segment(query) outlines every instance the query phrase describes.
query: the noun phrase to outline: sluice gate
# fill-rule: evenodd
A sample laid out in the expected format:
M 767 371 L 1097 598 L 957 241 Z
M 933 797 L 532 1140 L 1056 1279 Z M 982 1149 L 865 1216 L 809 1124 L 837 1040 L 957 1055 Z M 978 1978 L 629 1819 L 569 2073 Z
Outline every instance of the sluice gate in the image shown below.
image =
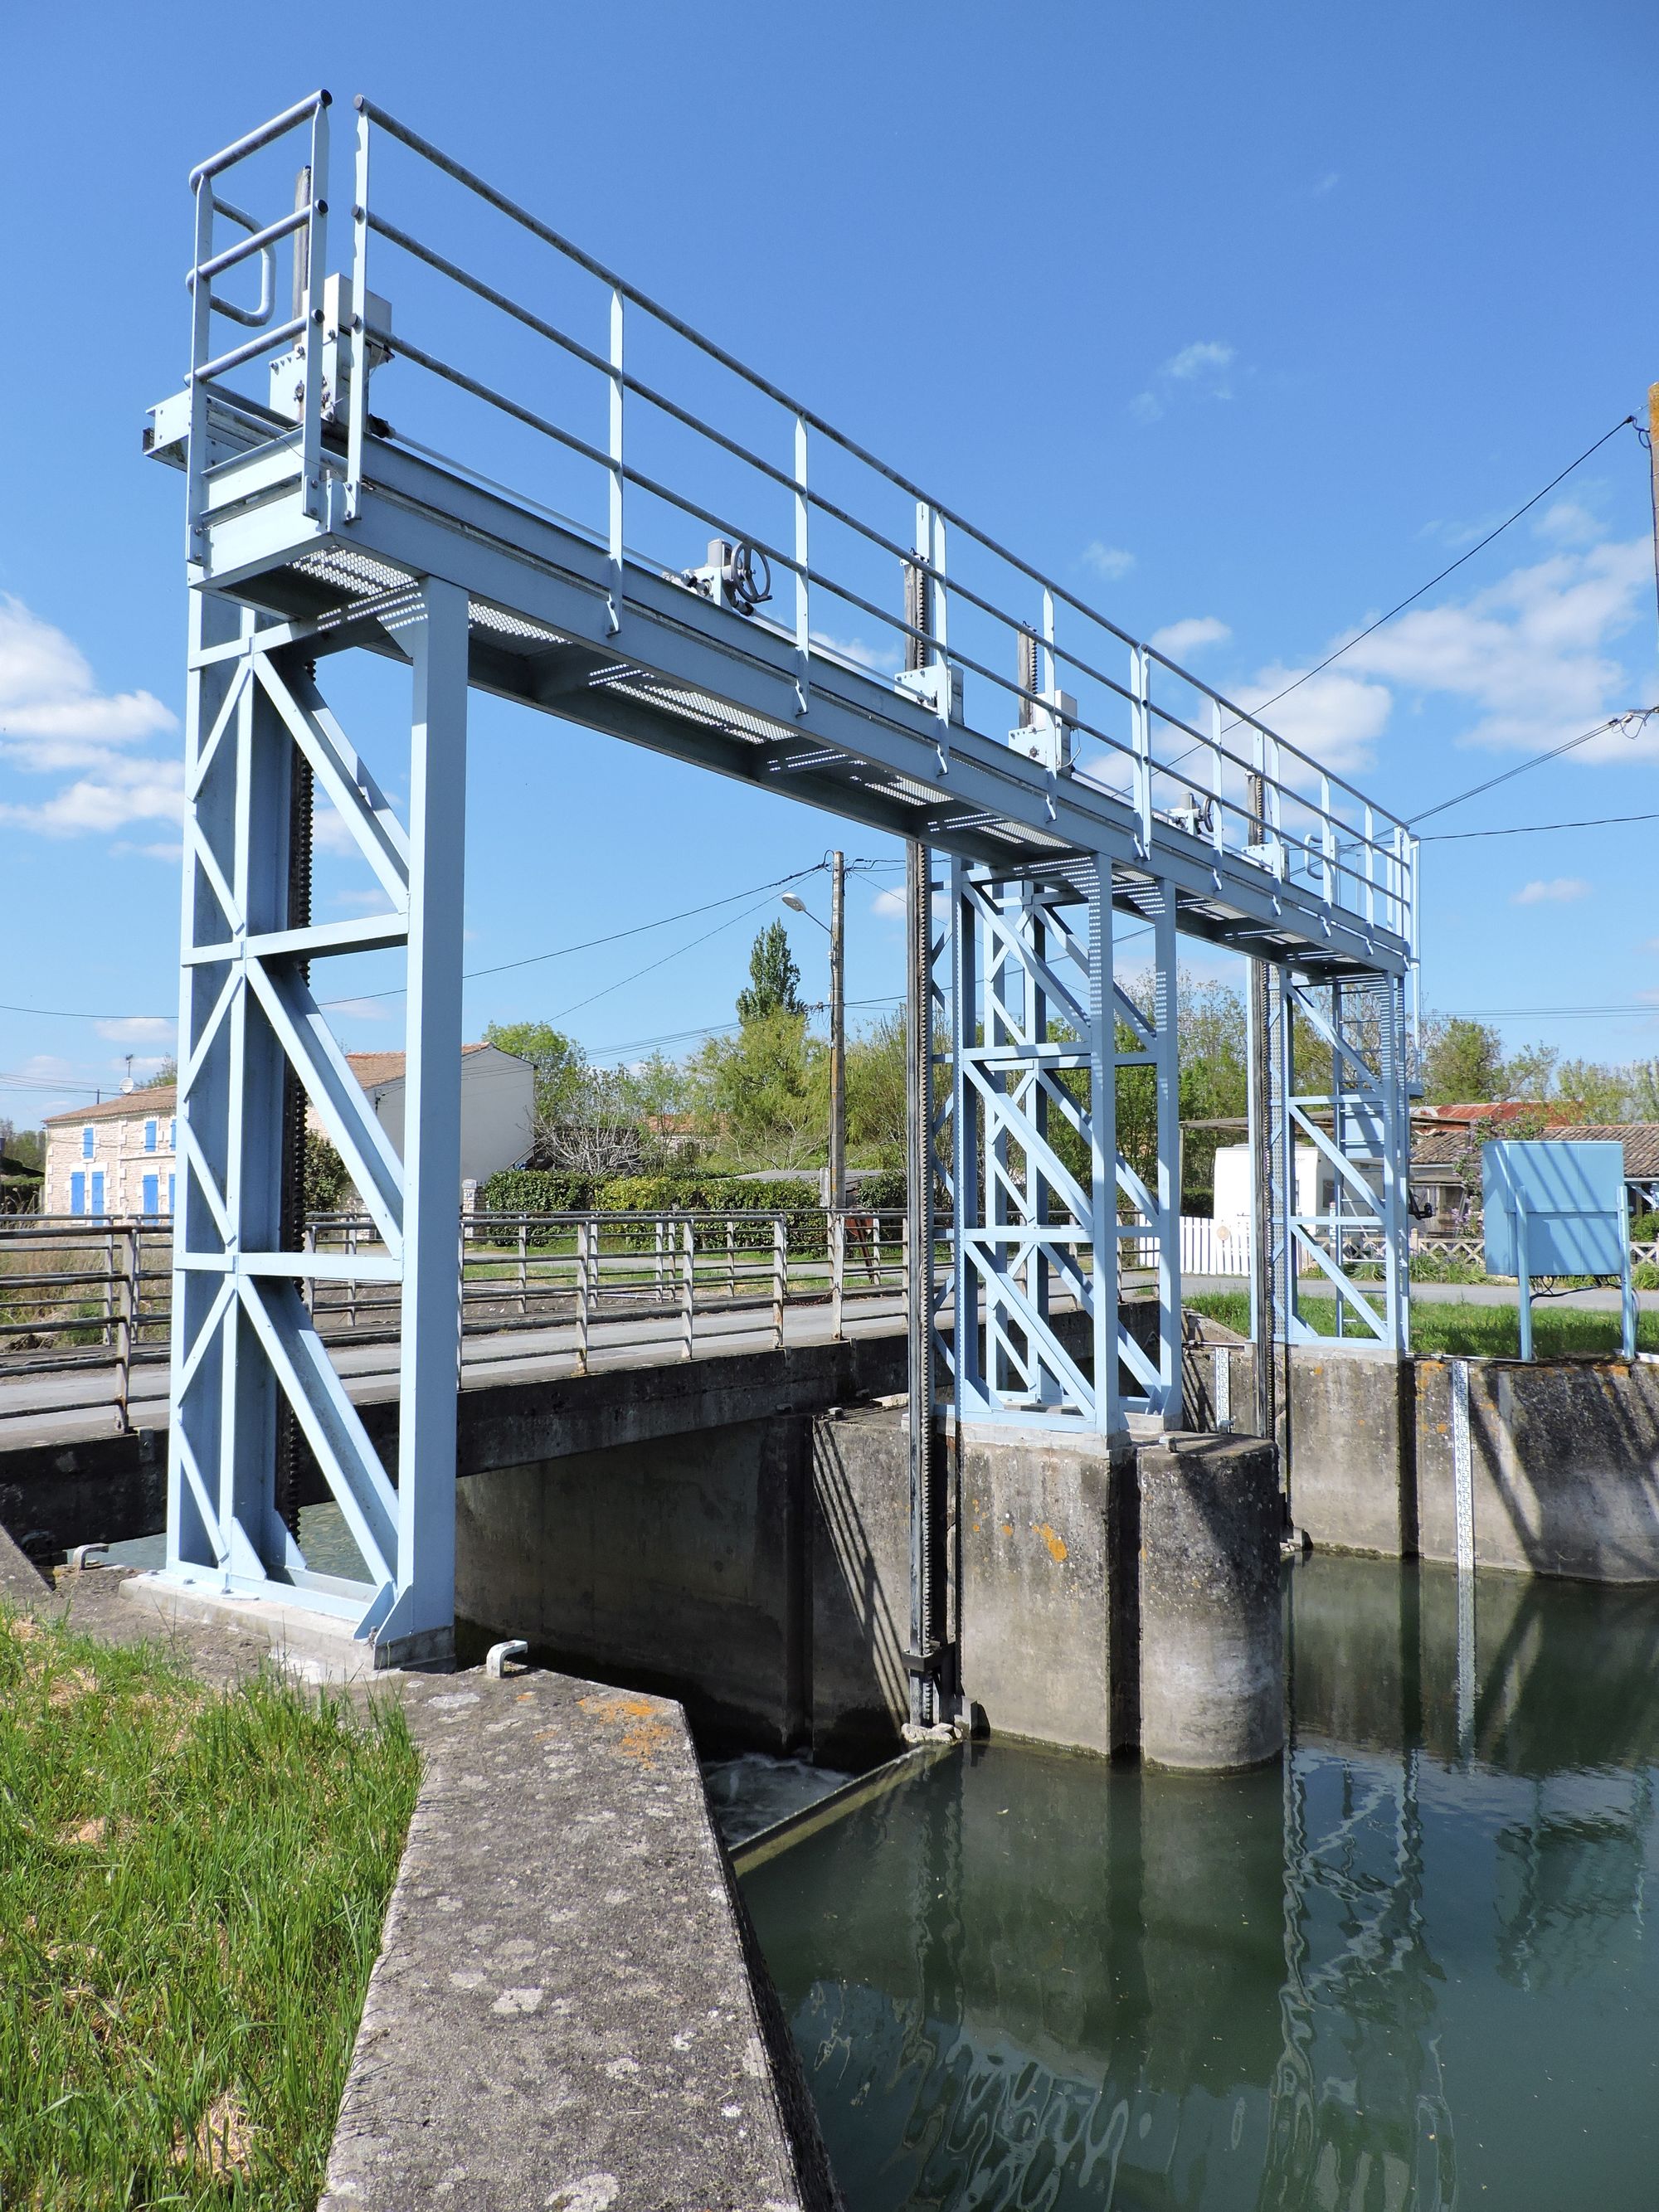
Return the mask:
M 1405 1346 L 1405 987 L 1415 953 L 1415 848 L 1406 824 L 770 383 L 367 99 L 331 160 L 330 97 L 317 93 L 196 170 L 190 374 L 151 415 L 147 448 L 184 471 L 191 611 L 179 1071 L 182 1198 L 176 1246 L 167 1575 L 177 1583 L 339 1614 L 390 1664 L 442 1659 L 453 1639 L 461 945 L 468 698 L 476 688 L 891 833 L 911 854 L 911 1698 L 917 1723 L 947 1717 L 956 1692 L 942 1623 L 939 1406 L 958 1424 L 1110 1438 L 1133 1412 L 1171 1425 L 1181 1403 L 1176 946 L 1182 933 L 1241 951 L 1257 963 L 1255 1137 L 1261 1166 L 1258 1336 L 1296 1340 L 1298 1259 L 1312 1257 L 1355 1336 Z M 316 962 L 389 947 L 406 953 L 408 1107 L 400 1160 L 351 1077 L 313 986 Z M 299 1283 L 326 1273 L 395 1285 L 401 1301 L 401 1411 L 394 1486 L 313 1328 Z M 401 662 L 410 674 L 408 805 L 401 815 L 327 696 L 330 665 L 358 652 Z M 341 1154 L 379 1231 L 380 1249 L 328 1259 L 295 1250 L 295 1137 L 308 1106 Z M 310 1573 L 284 1488 L 302 1438 L 338 1502 L 368 1571 L 362 1583 Z M 313 917 L 308 861 L 319 806 L 372 870 L 383 907 L 349 921 Z M 1158 1171 L 1139 1175 L 1116 1144 L 1115 1085 L 1127 1067 L 1153 1071 Z M 1119 1244 L 1156 1245 L 1159 1330 L 1149 1348 L 1119 1315 Z M 1328 1047 L 1329 1087 L 1310 1096 L 1292 1063 L 1291 1026 L 1304 1016 Z M 1332 1170 L 1324 1212 L 1299 1214 L 1290 1161 L 1311 1141 Z M 951 1328 L 937 1328 L 928 1285 L 935 1217 L 952 1251 Z M 1055 1326 L 1055 1301 L 1088 1316 L 1088 1349 Z M 1359 1287 L 1361 1263 L 1382 1268 L 1380 1300 Z

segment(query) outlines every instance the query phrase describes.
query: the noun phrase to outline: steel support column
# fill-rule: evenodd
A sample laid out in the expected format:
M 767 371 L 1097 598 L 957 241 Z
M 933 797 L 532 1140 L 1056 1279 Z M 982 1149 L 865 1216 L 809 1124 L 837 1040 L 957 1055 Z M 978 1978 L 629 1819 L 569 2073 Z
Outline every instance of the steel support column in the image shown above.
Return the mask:
M 467 669 L 467 599 L 451 585 L 428 582 L 388 595 L 378 619 L 414 666 L 408 832 L 325 704 L 304 648 L 200 586 L 191 592 L 178 1115 L 181 1175 L 176 1230 L 167 1576 L 174 1581 L 247 1597 L 277 1597 L 347 1619 L 383 1664 L 441 1660 L 452 1650 L 461 908 Z M 408 950 L 406 1164 L 402 1164 L 329 1030 L 312 988 L 310 964 L 330 955 L 401 945 Z M 394 1492 L 315 1331 L 300 1291 L 307 1275 L 402 1285 L 400 1480 Z M 379 1249 L 328 1257 L 283 1249 L 283 1097 L 291 1070 L 374 1219 Z M 301 760 L 380 883 L 386 910 L 359 921 L 319 924 L 297 908 L 289 850 L 295 763 Z M 362 1580 L 313 1574 L 276 1507 L 279 1407 L 285 1401 L 338 1503 L 365 1567 Z
M 1180 1426 L 1182 1401 L 1181 1295 L 1181 1150 L 1178 1039 L 1178 951 L 1175 889 L 1160 880 L 1134 902 L 1152 927 L 1152 951 L 1143 1000 L 1113 980 L 1114 1062 L 1116 1071 L 1147 1067 L 1152 1075 L 1154 1163 L 1149 1181 L 1119 1152 L 1116 1165 L 1117 1190 L 1126 1204 L 1117 1224 L 1118 1242 L 1133 1243 L 1143 1265 L 1149 1243 L 1153 1249 L 1159 1319 L 1157 1352 L 1151 1358 L 1127 1331 L 1122 1339 L 1122 1358 L 1136 1386 L 1124 1399 L 1125 1410 L 1147 1414 L 1168 1427 Z
M 1378 975 L 1338 984 L 1310 981 L 1288 968 L 1274 972 L 1270 1030 L 1273 1108 L 1274 1333 L 1282 1344 L 1322 1340 L 1300 1310 L 1298 1285 L 1308 1279 L 1316 1295 L 1335 1297 L 1335 1334 L 1402 1352 L 1409 1349 L 1408 1208 L 1409 1123 L 1407 1030 L 1404 979 Z
M 1000 879 L 956 860 L 951 872 L 955 1283 L 954 1401 L 960 1419 L 1107 1431 L 1118 1425 L 1117 1358 L 1124 1346 L 1117 1322 L 1116 1152 L 1110 883 L 1104 864 L 1045 878 Z M 1060 1318 L 1068 1305 L 1091 1319 L 1086 1344 Z

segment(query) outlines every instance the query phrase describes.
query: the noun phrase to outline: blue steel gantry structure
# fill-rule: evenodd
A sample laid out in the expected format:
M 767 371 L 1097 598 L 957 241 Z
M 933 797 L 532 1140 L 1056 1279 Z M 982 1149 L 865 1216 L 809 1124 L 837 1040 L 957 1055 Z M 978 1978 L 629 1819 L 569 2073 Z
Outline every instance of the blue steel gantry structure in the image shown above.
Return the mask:
M 1134 1412 L 1173 1425 L 1181 1407 L 1177 943 L 1187 934 L 1255 961 L 1256 1128 L 1273 1264 L 1256 1328 L 1282 1344 L 1309 1334 L 1296 1283 L 1316 1269 L 1355 1340 L 1406 1346 L 1407 986 L 1414 957 L 1415 850 L 1406 824 L 715 345 L 368 100 L 357 100 L 329 198 L 331 102 L 319 92 L 197 168 L 189 377 L 149 417 L 147 449 L 185 471 L 190 616 L 179 1105 L 183 1192 L 176 1239 L 167 1577 L 343 1615 L 386 1664 L 441 1659 L 452 1643 L 463 859 L 469 694 L 480 690 L 895 834 L 908 852 L 913 1162 L 912 1307 L 915 1713 L 926 1723 L 942 1710 L 936 1403 L 961 1422 L 1112 1433 Z M 313 988 L 317 963 L 392 946 L 406 955 L 407 1116 L 400 1158 L 351 1075 Z M 396 1485 L 380 1464 L 308 1318 L 301 1283 L 337 1274 L 400 1286 L 401 1422 Z M 407 802 L 400 812 L 329 704 L 325 675 L 365 653 L 408 670 Z M 337 1146 L 376 1226 L 378 1249 L 341 1257 L 303 1253 L 295 1161 L 307 1111 Z M 294 1455 L 308 1449 L 340 1504 L 367 1571 L 349 1583 L 307 1570 L 290 1500 Z M 373 873 L 380 909 L 347 921 L 313 916 L 309 875 L 316 811 Z M 1118 1148 L 1116 1095 L 1127 1071 L 1146 1071 L 1156 1100 L 1156 1170 L 1138 1170 Z M 1125 1247 L 1156 1272 L 1156 1346 L 1124 1328 L 1117 1285 Z M 1328 1163 L 1324 1211 L 1297 1212 L 1296 1146 Z

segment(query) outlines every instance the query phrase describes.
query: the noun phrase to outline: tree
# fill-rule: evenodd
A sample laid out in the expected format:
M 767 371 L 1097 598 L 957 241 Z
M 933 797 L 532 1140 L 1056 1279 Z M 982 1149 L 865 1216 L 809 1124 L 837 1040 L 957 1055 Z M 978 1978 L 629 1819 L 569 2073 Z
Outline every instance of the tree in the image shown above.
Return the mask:
M 874 1164 L 884 1168 L 901 1168 L 906 1164 L 907 1079 L 906 1023 L 902 1012 L 880 1017 L 863 1035 L 849 1040 L 847 1053 L 846 1083 L 848 1142 L 850 1149 L 874 1156 Z
M 1559 1048 L 1540 1044 L 1525 1048 L 1504 1062 L 1501 1072 L 1502 1089 L 1498 1095 L 1514 1098 L 1543 1101 L 1551 1097 L 1553 1076 L 1559 1056 Z
M 484 1030 L 485 1040 L 506 1053 L 528 1062 L 533 1072 L 532 1131 L 536 1151 L 540 1153 L 557 1127 L 570 1117 L 581 1097 L 590 1070 L 582 1046 L 545 1022 L 522 1021 L 510 1024 L 490 1023 Z
M 701 1113 L 738 1151 L 763 1166 L 800 1167 L 823 1148 L 827 1127 L 827 1048 L 822 1042 L 807 1035 L 805 1012 L 781 1009 L 744 1020 L 736 1036 L 709 1039 L 693 1066 Z
M 739 1022 L 744 1025 L 765 1020 L 776 1014 L 801 1015 L 805 1011 L 799 995 L 799 974 L 782 922 L 775 921 L 756 936 L 750 957 L 750 986 L 739 992 L 736 1004 Z
M 1425 1102 L 1431 1104 L 1486 1103 L 1503 1096 L 1505 1073 L 1501 1037 L 1496 1028 L 1466 1018 L 1429 1016 L 1425 1022 L 1422 1076 Z
M 1635 1070 L 1596 1062 L 1574 1060 L 1560 1063 L 1555 1072 L 1555 1089 L 1561 1103 L 1574 1107 L 1576 1118 L 1590 1125 L 1608 1125 L 1625 1120 L 1629 1115 L 1637 1081 Z

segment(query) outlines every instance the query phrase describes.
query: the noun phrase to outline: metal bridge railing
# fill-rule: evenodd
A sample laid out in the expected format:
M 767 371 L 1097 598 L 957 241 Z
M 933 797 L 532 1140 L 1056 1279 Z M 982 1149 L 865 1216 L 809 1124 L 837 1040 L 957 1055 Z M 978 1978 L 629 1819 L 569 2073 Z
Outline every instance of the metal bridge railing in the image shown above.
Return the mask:
M 1148 853 L 1156 818 L 1414 945 L 1415 846 L 1407 825 L 1238 703 L 1109 619 L 371 101 L 356 103 L 349 270 L 327 270 L 329 96 L 318 93 L 198 170 L 189 503 L 193 558 L 225 447 L 206 435 L 210 398 L 245 448 L 264 445 L 303 483 L 307 511 L 349 523 L 374 476 L 376 442 L 390 442 L 574 530 L 609 555 L 613 629 L 619 624 L 629 565 L 685 581 L 792 646 L 803 708 L 823 667 L 854 668 L 935 708 L 944 762 L 954 720 L 1036 751 L 1128 805 Z M 292 316 L 276 322 L 273 258 L 281 246 L 295 256 Z M 250 395 L 230 380 L 290 348 L 269 394 Z M 702 553 L 707 532 L 741 559 L 731 588 Z M 420 373 L 378 384 L 373 412 L 367 369 L 372 356 Z M 258 298 L 242 301 L 222 289 L 251 264 L 259 270 Z M 216 353 L 216 315 L 255 333 Z M 276 210 L 263 220 L 223 195 L 231 172 L 239 195 Z M 295 142 L 307 156 L 296 204 L 288 208 Z M 957 684 L 978 684 L 970 715 Z
M 497 1340 L 490 1358 L 526 1356 L 499 1345 L 520 1333 L 572 1328 L 578 1372 L 601 1344 L 607 1355 L 653 1346 L 667 1358 L 692 1358 L 701 1325 L 755 1315 L 775 1349 L 782 1347 L 786 1310 L 815 1304 L 828 1309 L 832 1338 L 841 1340 L 844 1321 L 885 1303 L 902 1310 L 908 1273 L 906 1217 L 896 1212 L 829 1213 L 817 1208 L 792 1211 L 464 1214 L 459 1240 L 459 1316 L 462 1339 Z M 170 1346 L 172 1233 L 167 1220 L 40 1217 L 0 1218 L 0 1380 L 98 1370 L 98 1391 L 82 1401 L 57 1384 L 50 1395 L 55 1411 L 110 1408 L 119 1431 L 129 1427 L 134 1367 L 165 1365 Z M 320 1334 L 331 1345 L 369 1346 L 398 1341 L 399 1304 L 394 1290 L 376 1282 L 303 1279 L 302 1291 Z M 367 1257 L 380 1250 L 374 1225 L 366 1213 L 312 1216 L 306 1225 L 307 1252 Z M 941 1241 L 935 1273 L 947 1276 Z

